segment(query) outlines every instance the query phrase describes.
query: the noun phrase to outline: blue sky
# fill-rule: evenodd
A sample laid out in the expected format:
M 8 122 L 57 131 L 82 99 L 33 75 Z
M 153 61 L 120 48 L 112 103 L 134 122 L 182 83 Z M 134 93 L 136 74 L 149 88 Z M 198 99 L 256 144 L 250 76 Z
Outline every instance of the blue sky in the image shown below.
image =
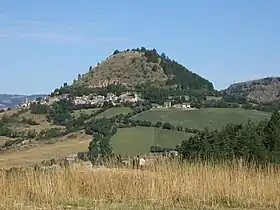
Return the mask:
M 48 93 L 65 82 L 71 83 L 78 74 L 87 72 L 90 65 L 94 66 L 99 62 L 104 59 L 116 49 L 123 49 L 140 47 L 155 48 L 159 53 L 163 52 L 171 58 L 183 64 L 191 70 L 208 79 L 219 89 L 227 87 L 231 83 L 268 76 L 280 76 L 280 1 L 274 0 L 265 1 L 261 0 L 200 0 L 152 1 L 144 0 L 140 1 L 124 0 L 116 1 L 102 0 L 82 0 L 78 2 L 73 0 L 47 1 L 28 0 L 24 1 L 12 0 L 0 0 L 0 93 L 17 93 L 21 94 L 42 93 Z

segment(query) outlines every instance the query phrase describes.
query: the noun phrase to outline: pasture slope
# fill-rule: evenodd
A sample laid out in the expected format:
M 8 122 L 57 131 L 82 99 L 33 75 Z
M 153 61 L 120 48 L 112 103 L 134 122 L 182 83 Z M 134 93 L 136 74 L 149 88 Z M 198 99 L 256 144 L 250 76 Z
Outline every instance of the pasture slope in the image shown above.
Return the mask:
M 31 165 L 33 164 L 37 164 L 44 160 L 48 160 L 54 158 L 61 158 L 77 152 L 83 152 L 88 150 L 88 146 L 92 138 L 93 137 L 83 134 L 72 135 L 70 134 L 66 136 L 54 139 L 56 143 L 50 144 L 46 144 L 36 145 L 36 147 L 32 147 L 24 149 L 17 151 L 9 151 L 0 154 L 0 168 L 5 168 Z
M 113 151 L 122 155 L 126 155 L 133 156 L 139 154 L 149 154 L 150 146 L 155 145 L 165 147 L 172 148 L 181 143 L 182 140 L 185 140 L 194 134 L 177 131 L 172 131 L 149 127 L 134 127 L 130 128 L 119 128 L 117 133 L 112 138 L 112 145 Z M 16 166 L 21 166 L 40 163 L 41 161 L 56 158 L 60 158 L 74 153 L 87 151 L 89 143 L 93 137 L 83 134 L 73 135 L 69 134 L 68 136 L 55 139 L 53 144 L 46 144 L 38 145 L 18 151 L 13 151 L 0 154 L 0 168 Z M 6 139 L 0 139 L 2 142 Z
M 152 121 L 154 124 L 158 121 L 171 123 L 174 125 L 180 125 L 184 127 L 191 128 L 202 129 L 206 128 L 213 129 L 219 129 L 229 123 L 236 123 L 247 122 L 250 117 L 254 121 L 264 120 L 269 117 L 269 113 L 252 110 L 247 110 L 239 108 L 204 108 L 197 110 L 186 110 L 172 109 L 174 108 L 168 109 L 163 108 L 161 109 L 154 109 L 141 113 L 138 115 L 133 117 L 132 119 L 139 120 L 145 120 Z
M 23 123 L 14 123 L 11 127 L 13 130 L 20 131 L 32 130 L 35 129 L 37 133 L 44 129 L 64 127 L 62 126 L 55 125 L 47 121 L 47 119 L 45 115 L 42 115 L 32 114 L 30 110 L 29 110 L 25 112 L 21 114 L 20 113 L 19 119 L 25 118 L 34 120 L 34 121 L 38 123 L 38 125 L 30 125 Z
M 280 192 L 279 188 L 280 182 L 279 168 L 272 165 L 265 169 L 257 169 L 239 162 L 229 164 L 223 163 L 216 165 L 200 162 L 179 164 L 171 161 L 152 166 L 148 171 L 144 171 L 116 168 L 103 168 L 90 170 L 81 166 L 58 170 L 48 171 L 35 171 L 27 168 L 25 172 L 15 172 L 8 176 L 0 169 L 0 195 L 2 199 L 0 203 L 0 209 L 143 209 L 271 209 L 280 209 Z M 201 128 L 205 126 L 213 128 L 220 128 L 228 122 L 238 123 L 247 121 L 250 116 L 254 120 L 262 120 L 269 116 L 269 113 L 248 110 L 234 109 L 203 109 L 195 111 L 186 111 L 171 109 L 161 110 L 157 109 L 145 112 L 133 118 L 145 120 L 169 122 L 186 127 Z M 151 145 L 158 145 L 164 147 L 173 147 L 193 135 L 183 132 L 166 130 L 150 127 L 131 127 L 129 128 L 120 128 L 112 139 L 113 150 L 118 153 L 131 155 L 147 153 Z M 87 151 L 91 136 L 80 133 L 76 135 L 71 134 L 57 139 L 54 144 L 44 144 L 33 148 L 29 148 L 19 151 L 7 152 L 0 154 L 0 168 L 38 163 L 45 159 L 61 157 L 81 151 Z M 123 113 L 123 109 L 113 108 L 104 116 L 111 116 L 119 114 L 118 110 Z M 45 126 L 49 126 L 44 119 L 35 118 Z M 29 117 L 34 117 L 28 113 Z M 0 141 L 5 141 L 3 137 Z
M 149 154 L 150 146 L 154 145 L 163 147 L 168 148 L 174 148 L 182 142 L 182 140 L 185 140 L 194 134 L 187 133 L 180 131 L 173 131 L 150 127 L 132 127 L 130 128 L 119 128 L 116 134 L 112 138 L 112 146 L 114 152 L 122 154 L 126 154 L 130 156 L 140 154 Z
M 250 116 L 252 120 L 262 120 L 269 116 L 269 113 L 262 112 L 251 110 L 238 109 L 207 108 L 198 110 L 188 111 L 172 109 L 155 109 L 142 113 L 132 119 L 147 120 L 151 121 L 154 123 L 158 121 L 169 122 L 175 125 L 181 125 L 185 127 L 203 129 L 204 127 L 215 128 L 220 128 L 230 122 L 235 123 L 246 122 Z M 119 128 L 117 132 L 112 138 L 112 143 L 113 151 L 117 153 L 130 155 L 145 154 L 149 153 L 150 146 L 155 145 L 163 147 L 174 147 L 179 144 L 184 140 L 188 139 L 192 134 L 183 132 L 166 130 L 150 127 L 133 127 L 131 128 Z M 16 151 L 7 152 L 0 154 L 0 167 L 6 167 L 37 163 L 38 163 L 45 159 L 48 159 L 65 156 L 81 151 L 87 151 L 88 145 L 92 137 L 87 135 L 82 136 L 78 133 L 77 136 L 56 138 L 53 144 L 41 145 Z M 40 125 L 30 126 L 17 125 L 16 130 L 31 129 L 36 128 L 37 131 L 54 126 L 47 122 L 44 116 L 31 114 L 29 111 L 21 115 L 40 122 Z M 123 113 L 123 114 L 127 113 L 132 109 L 123 107 L 112 108 L 98 115 L 100 117 L 109 117 Z M 89 113 L 96 110 L 90 109 L 82 110 L 74 114 L 78 115 L 82 112 Z M 7 138 L 1 137 L 0 141 L 2 145 Z
M 99 110 L 101 108 L 88 108 L 90 109 L 86 109 L 74 110 L 74 111 L 73 115 L 77 118 L 78 117 L 82 114 L 91 114 Z
M 96 116 L 99 118 L 103 117 L 108 118 L 121 114 L 125 114 L 124 115 L 129 113 L 131 110 L 131 108 L 129 107 L 116 107 L 108 109 L 107 110 L 103 112 Z

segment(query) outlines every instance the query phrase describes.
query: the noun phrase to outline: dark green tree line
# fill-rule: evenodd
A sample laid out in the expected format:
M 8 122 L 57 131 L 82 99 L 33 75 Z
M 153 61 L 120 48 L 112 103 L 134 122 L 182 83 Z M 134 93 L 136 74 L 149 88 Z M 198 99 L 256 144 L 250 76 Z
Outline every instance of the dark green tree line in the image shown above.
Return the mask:
M 188 159 L 194 159 L 199 158 L 203 159 L 226 160 L 237 158 L 242 158 L 250 162 L 264 163 L 269 162 L 280 163 L 280 114 L 278 111 L 274 111 L 270 119 L 270 120 L 255 123 L 250 120 L 245 124 L 236 124 L 238 125 L 230 124 L 226 125 L 222 130 L 218 131 L 219 130 L 210 131 L 206 129 L 195 136 L 192 137 L 188 140 L 182 142 L 180 149 L 183 158 Z

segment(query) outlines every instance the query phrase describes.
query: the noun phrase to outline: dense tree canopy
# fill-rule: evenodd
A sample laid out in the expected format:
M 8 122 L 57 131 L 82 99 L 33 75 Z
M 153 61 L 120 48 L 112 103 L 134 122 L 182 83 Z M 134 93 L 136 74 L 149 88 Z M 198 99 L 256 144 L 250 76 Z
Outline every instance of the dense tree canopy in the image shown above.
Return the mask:
M 62 125 L 66 125 L 70 120 L 71 122 L 72 117 L 71 113 L 72 113 L 74 109 L 74 105 L 72 100 L 67 99 L 63 99 L 53 103 L 52 107 L 49 108 L 47 118 L 49 121 L 53 121 L 54 124 Z
M 189 159 L 198 158 L 206 159 L 211 158 L 220 160 L 221 159 L 243 158 L 248 161 L 256 161 L 260 163 L 273 162 L 280 163 L 280 114 L 278 111 L 274 111 L 269 121 L 262 121 L 258 123 L 254 123 L 250 120 L 245 124 L 239 124 L 237 125 L 229 124 L 220 131 L 214 130 L 213 132 L 206 129 L 202 132 L 186 141 L 183 141 L 181 145 L 181 151 L 183 158 Z
M 132 49 L 132 51 L 139 51 L 144 52 L 148 62 L 150 62 L 159 63 L 167 75 L 171 75 L 175 76 L 167 81 L 167 85 L 177 85 L 181 86 L 182 89 L 199 89 L 214 90 L 213 84 L 195 73 L 192 72 L 185 67 L 174 60 L 172 60 L 163 53 L 160 56 L 158 53 L 155 49 L 149 50 L 143 47 L 141 49 L 137 48 L 138 49 Z

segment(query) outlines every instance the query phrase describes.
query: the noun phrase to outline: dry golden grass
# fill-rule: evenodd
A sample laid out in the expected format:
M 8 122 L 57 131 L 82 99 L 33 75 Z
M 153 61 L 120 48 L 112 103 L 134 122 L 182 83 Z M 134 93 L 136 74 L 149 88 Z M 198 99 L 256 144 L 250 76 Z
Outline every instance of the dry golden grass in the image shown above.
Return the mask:
M 68 208 L 77 209 L 80 207 L 86 209 L 193 209 L 225 209 L 229 208 L 240 209 L 280 209 L 280 171 L 272 166 L 266 169 L 255 169 L 240 164 L 224 165 L 217 165 L 197 163 L 193 164 L 162 163 L 154 167 L 149 171 L 135 171 L 127 169 L 95 169 L 87 170 L 82 167 L 72 167 L 68 170 L 64 169 L 49 171 L 35 171 L 31 169 L 23 172 L 17 172 L 8 176 L 0 175 L 0 195 L 1 199 L 0 204 L 2 209 L 14 209 L 15 207 L 25 209 L 34 209 L 38 207 L 45 207 L 45 209 L 51 209 Z
M 25 149 L 18 151 L 8 151 L 0 154 L 0 168 L 16 166 L 21 166 L 40 163 L 42 161 L 47 159 L 58 158 L 64 157 L 71 154 L 88 150 L 88 146 L 91 139 L 91 137 L 83 134 L 71 137 L 71 133 L 70 135 L 55 139 L 59 143 L 37 145 L 36 147 Z

